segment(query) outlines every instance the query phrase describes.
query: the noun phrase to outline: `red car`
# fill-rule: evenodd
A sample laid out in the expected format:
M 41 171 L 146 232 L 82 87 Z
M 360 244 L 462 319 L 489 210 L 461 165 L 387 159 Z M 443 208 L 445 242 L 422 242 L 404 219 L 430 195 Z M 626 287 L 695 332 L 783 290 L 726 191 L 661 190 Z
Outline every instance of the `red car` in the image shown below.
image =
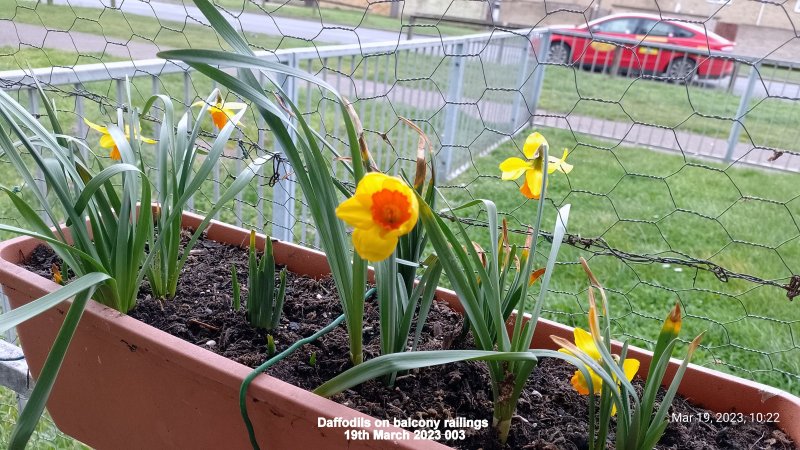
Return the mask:
M 730 76 L 734 67 L 733 61 L 709 56 L 709 51 L 729 52 L 736 44 L 695 24 L 661 19 L 658 15 L 640 14 L 617 14 L 597 19 L 581 26 L 551 26 L 551 43 L 547 58 L 549 62 L 577 65 L 604 70 L 615 66 L 618 70 L 632 75 L 649 74 L 677 81 L 688 82 L 694 77 L 709 79 Z M 687 51 L 652 47 L 649 43 L 682 47 Z M 636 40 L 636 44 L 626 43 L 614 44 L 613 41 L 619 39 Z

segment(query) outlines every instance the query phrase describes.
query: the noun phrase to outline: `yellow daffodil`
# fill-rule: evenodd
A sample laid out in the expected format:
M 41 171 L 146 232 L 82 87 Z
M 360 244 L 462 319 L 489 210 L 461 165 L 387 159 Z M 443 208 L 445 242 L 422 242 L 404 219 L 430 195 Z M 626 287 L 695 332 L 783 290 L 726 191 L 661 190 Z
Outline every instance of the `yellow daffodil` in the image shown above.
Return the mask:
M 208 110 L 214 123 L 218 129 L 222 129 L 236 114 L 239 111 L 247 107 L 244 103 L 230 102 L 225 102 L 221 96 L 217 96 L 216 104 L 209 106 Z M 191 106 L 202 106 L 206 104 L 203 100 L 195 103 Z M 237 122 L 236 125 L 243 126 Z
M 340 204 L 336 210 L 336 216 L 354 228 L 352 236 L 355 249 L 362 258 L 374 262 L 384 260 L 392 254 L 398 242 L 399 237 L 410 232 L 417 223 L 419 206 L 416 196 L 410 187 L 401 179 L 376 172 L 372 172 L 365 175 L 359 183 L 353 196 Z
M 57 264 L 53 263 L 51 266 L 51 271 L 53 276 L 52 279 L 56 284 L 63 285 L 63 277 L 59 267 Z
M 538 151 L 542 145 L 548 145 L 546 140 L 540 133 L 536 132 L 528 136 L 523 147 L 523 152 L 526 159 L 515 157 L 508 158 L 501 163 L 499 167 L 502 172 L 502 180 L 515 180 L 524 174 L 526 178 L 519 191 L 526 197 L 532 199 L 540 199 L 543 171 L 543 153 Z M 558 171 L 566 174 L 572 170 L 572 165 L 565 162 L 568 152 L 565 148 L 561 159 L 552 156 L 548 156 L 548 175 Z
M 575 328 L 574 333 L 574 341 L 577 348 L 591 358 L 599 363 L 601 362 L 601 356 L 592 336 L 590 333 L 580 328 Z M 589 395 L 588 383 L 581 370 L 576 370 L 571 380 L 572 387 L 581 395 Z M 622 368 L 628 381 L 631 381 L 639 369 L 640 363 L 638 360 L 628 358 L 624 360 Z M 595 394 L 599 394 L 603 383 L 602 379 L 590 368 L 587 367 Z M 558 351 L 569 354 L 573 353 L 569 350 L 563 348 Z M 612 408 L 612 414 L 616 413 L 616 408 Z
M 109 157 L 113 160 L 120 161 L 121 159 L 121 155 L 118 148 L 109 132 L 107 127 L 96 124 L 84 118 L 84 122 L 92 129 L 102 134 L 99 143 L 101 148 L 110 149 Z M 139 136 L 140 141 L 149 144 L 156 144 L 155 140 L 145 137 Z M 126 124 L 124 132 L 126 138 L 130 140 L 130 128 Z

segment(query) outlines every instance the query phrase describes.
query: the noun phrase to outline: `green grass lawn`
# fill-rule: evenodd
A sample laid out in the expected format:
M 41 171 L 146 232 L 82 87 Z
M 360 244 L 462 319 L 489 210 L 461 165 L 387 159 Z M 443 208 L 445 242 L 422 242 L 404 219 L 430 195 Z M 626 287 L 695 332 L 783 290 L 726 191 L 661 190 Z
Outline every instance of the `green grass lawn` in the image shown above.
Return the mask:
M 567 176 L 558 173 L 552 177 L 547 215 L 548 229 L 552 226 L 555 208 L 568 203 L 572 205 L 568 232 L 588 238 L 602 238 L 615 250 L 651 257 L 697 258 L 707 260 L 733 271 L 786 283 L 786 278 L 800 271 L 800 184 L 796 175 L 717 165 L 639 148 L 623 147 L 608 149 L 609 143 L 579 135 L 579 143 L 568 130 L 544 129 L 553 149 L 569 148 L 574 171 Z M 800 310 L 796 301 L 790 303 L 784 290 L 733 279 L 722 283 L 711 273 L 681 266 L 620 259 L 606 252 L 595 255 L 582 249 L 563 246 L 545 316 L 572 325 L 585 326 L 587 280 L 576 262 L 579 255 L 587 258 L 599 279 L 611 290 L 611 308 L 617 335 L 631 337 L 637 345 L 656 338 L 662 319 L 676 300 L 680 300 L 687 315 L 683 336 L 686 340 L 707 329 L 703 350 L 695 362 L 779 387 L 800 395 L 800 351 L 794 338 L 800 330 Z M 523 135 L 484 158 L 476 159 L 468 171 L 449 184 L 444 195 L 454 205 L 473 198 L 488 198 L 496 202 L 512 228 L 520 230 L 533 220 L 534 202 L 524 202 L 514 182 L 500 182 L 498 164 L 507 157 L 518 154 Z M 484 229 L 472 228 L 473 239 L 487 246 Z
M 70 450 L 79 450 L 90 449 L 88 447 L 70 437 L 65 435 L 60 432 L 47 414 L 45 414 L 38 424 L 28 444 L 28 448 L 35 449 Z M 16 394 L 12 391 L 4 387 L 0 387 L 0 447 L 7 448 L 9 442 L 18 416 Z
M 781 82 L 800 83 L 800 69 L 796 68 L 791 69 L 768 66 L 761 66 L 759 69 L 759 74 L 766 84 L 771 80 Z M 753 66 L 744 64 L 740 64 L 739 76 L 748 76 L 751 71 Z
M 631 124 L 635 121 L 723 139 L 727 139 L 740 102 L 739 94 L 729 94 L 722 90 L 692 85 L 686 86 L 651 80 L 616 77 L 584 70 L 553 66 L 547 66 L 539 109 L 562 115 L 587 116 Z M 800 121 L 800 107 L 797 102 L 772 98 L 768 99 L 753 99 L 743 121 L 745 129 L 740 138 L 742 142 L 753 142 L 759 146 L 798 150 L 798 137 L 796 124 Z
M 105 55 L 101 55 L 89 53 L 81 54 L 44 48 L 35 48 L 25 47 L 20 49 L 11 47 L 0 47 L 0 71 L 24 69 L 30 68 L 59 67 L 70 67 L 82 64 L 92 64 L 100 62 L 112 62 L 120 59 Z

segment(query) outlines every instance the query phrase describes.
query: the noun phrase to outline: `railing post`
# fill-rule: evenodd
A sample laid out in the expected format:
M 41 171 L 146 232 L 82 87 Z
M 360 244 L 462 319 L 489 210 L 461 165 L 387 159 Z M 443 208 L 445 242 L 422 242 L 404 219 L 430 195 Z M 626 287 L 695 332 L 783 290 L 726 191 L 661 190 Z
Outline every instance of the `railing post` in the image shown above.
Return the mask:
M 411 17 L 410 15 L 409 23 L 407 27 L 407 34 L 406 39 L 408 40 L 412 40 L 414 31 L 413 29 L 416 23 L 416 16 L 412 15 Z
M 725 92 L 729 94 L 733 92 L 738 77 L 741 64 L 739 61 L 734 60 L 733 62 L 734 66 Z
M 183 102 L 185 107 L 188 109 L 193 102 L 194 96 L 190 90 L 191 82 L 191 76 L 188 69 L 183 72 L 182 81 L 183 79 Z M 187 207 L 190 211 L 194 211 L 194 194 L 188 200 Z M 192 127 L 191 123 L 193 116 L 189 113 L 188 118 L 187 126 Z
M 295 220 L 295 192 L 296 184 L 292 168 L 287 164 L 284 151 L 276 141 L 275 151 L 284 162 L 278 166 L 278 182 L 273 186 L 272 229 L 271 237 L 289 242 L 293 241 L 293 227 Z M 293 77 L 278 75 L 276 79 L 277 84 L 282 87 L 288 97 L 292 102 L 297 103 L 298 99 L 297 80 Z M 291 54 L 283 63 L 297 69 L 298 62 L 295 54 Z M 290 129 L 290 135 L 294 139 L 296 134 Z
M 548 30 L 542 34 L 537 56 L 537 64 L 533 71 L 531 93 L 531 98 L 529 104 L 529 119 L 532 119 L 536 114 L 541 94 L 542 87 L 545 75 L 546 64 L 542 64 L 547 61 L 547 56 L 550 48 L 551 36 L 551 32 Z
M 745 91 L 742 95 L 738 109 L 732 125 L 728 140 L 728 144 L 725 156 L 725 162 L 731 162 L 733 158 L 734 152 L 739 140 L 745 116 L 748 110 L 751 98 L 755 85 L 756 81 L 759 77 L 759 70 L 760 64 L 755 64 L 751 69 L 749 74 Z
M 12 343 L 16 341 L 16 336 L 15 329 L 11 328 L 4 333 L 4 337 L 5 341 L 0 340 L 0 359 L 4 360 L 0 362 L 0 386 L 4 386 L 10 388 L 16 392 L 18 412 L 23 410 L 27 401 L 26 396 L 30 396 L 33 386 L 29 375 L 27 364 L 24 359 L 16 360 L 21 354 L 21 350 Z M 0 286 L 0 312 L 8 312 L 12 309 L 9 302 L 8 297 L 4 294 L 2 286 Z
M 464 42 L 459 42 L 454 45 L 453 49 L 448 88 L 448 92 L 444 123 L 443 143 L 441 151 L 437 157 L 437 179 L 445 181 L 450 178 L 452 166 L 453 151 L 456 140 L 456 133 L 458 122 L 459 110 L 464 79 L 465 63 L 463 55 L 464 51 Z
M 528 80 L 529 76 L 530 56 L 531 52 L 528 45 L 526 45 L 521 48 L 523 53 L 521 67 L 518 78 L 517 86 L 519 90 L 519 94 L 514 97 L 512 105 L 511 116 L 512 134 L 516 132 L 522 125 L 524 121 L 522 120 L 523 114 L 521 110 L 521 106 L 523 102 L 524 90 L 524 86 Z

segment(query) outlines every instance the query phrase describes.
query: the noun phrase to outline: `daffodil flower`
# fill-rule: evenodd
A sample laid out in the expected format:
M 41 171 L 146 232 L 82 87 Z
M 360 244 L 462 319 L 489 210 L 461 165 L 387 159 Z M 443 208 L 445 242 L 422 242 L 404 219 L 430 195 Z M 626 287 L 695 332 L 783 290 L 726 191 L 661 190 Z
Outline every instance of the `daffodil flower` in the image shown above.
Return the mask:
M 401 179 L 376 172 L 372 172 L 365 175 L 359 183 L 353 196 L 340 204 L 336 210 L 336 216 L 354 228 L 352 239 L 356 252 L 364 259 L 375 262 L 383 260 L 390 256 L 396 247 L 399 237 L 410 232 L 417 223 L 419 206 L 416 196 L 410 187 Z
M 244 103 L 230 102 L 225 102 L 221 96 L 217 96 L 216 104 L 209 106 L 208 110 L 214 123 L 218 129 L 222 129 L 227 123 L 230 120 L 236 115 L 237 112 L 247 107 Z M 199 101 L 192 104 L 193 107 L 206 105 L 205 101 Z M 243 126 L 237 122 L 236 125 Z
M 525 174 L 525 179 L 519 191 L 526 197 L 532 199 L 539 199 L 541 195 L 543 172 L 543 152 L 538 152 L 542 144 L 548 145 L 546 139 L 540 133 L 536 132 L 528 136 L 523 147 L 523 152 L 526 159 L 515 157 L 508 158 L 498 166 L 502 172 L 502 180 L 515 180 Z M 573 166 L 565 162 L 569 152 L 565 149 L 561 159 L 552 156 L 548 156 L 548 175 L 558 171 L 566 174 L 572 170 Z
M 102 134 L 99 143 L 101 148 L 110 149 L 109 157 L 113 160 L 120 161 L 121 159 L 121 155 L 118 148 L 109 132 L 107 127 L 96 124 L 84 118 L 84 122 L 92 129 Z M 145 137 L 139 136 L 140 141 L 149 144 L 156 144 L 155 140 Z M 126 124 L 124 132 L 126 139 L 130 139 L 130 128 Z
M 580 328 L 575 328 L 574 333 L 574 341 L 576 346 L 589 357 L 599 363 L 603 360 L 591 334 Z M 580 370 L 576 370 L 571 380 L 572 387 L 581 395 L 589 395 L 589 390 L 588 382 Z M 623 362 L 623 371 L 628 381 L 631 381 L 639 369 L 640 363 L 638 360 L 627 358 Z M 596 394 L 600 393 L 603 382 L 601 378 L 590 368 L 586 367 L 590 375 L 592 383 L 593 390 Z M 558 351 L 572 355 L 572 352 L 563 348 Z M 615 406 L 612 410 L 613 415 L 616 411 Z
M 63 285 L 63 277 L 59 267 L 57 264 L 53 263 L 51 266 L 51 271 L 53 276 L 52 279 L 54 282 L 60 285 Z

